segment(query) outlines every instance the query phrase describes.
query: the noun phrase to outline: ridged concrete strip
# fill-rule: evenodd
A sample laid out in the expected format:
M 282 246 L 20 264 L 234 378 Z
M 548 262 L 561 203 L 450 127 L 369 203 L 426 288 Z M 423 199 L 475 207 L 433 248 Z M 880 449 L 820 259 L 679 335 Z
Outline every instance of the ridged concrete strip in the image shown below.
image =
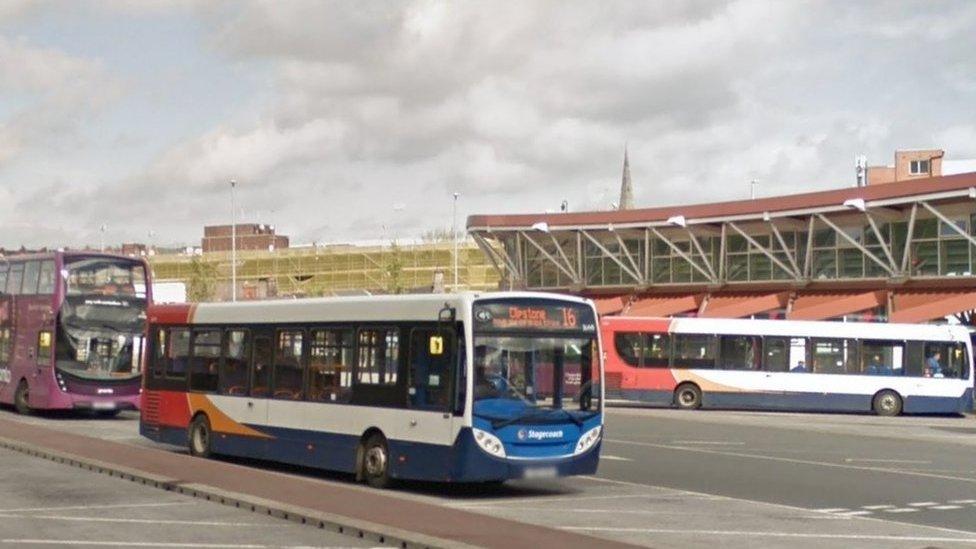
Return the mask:
M 53 450 L 28 443 L 0 436 L 0 447 L 32 456 L 153 487 L 265 515 L 271 516 L 370 541 L 376 543 L 409 549 L 475 549 L 475 546 L 429 536 L 375 523 L 312 510 L 254 496 L 226 491 L 205 484 L 183 483 L 178 479 L 169 478 L 122 466 Z

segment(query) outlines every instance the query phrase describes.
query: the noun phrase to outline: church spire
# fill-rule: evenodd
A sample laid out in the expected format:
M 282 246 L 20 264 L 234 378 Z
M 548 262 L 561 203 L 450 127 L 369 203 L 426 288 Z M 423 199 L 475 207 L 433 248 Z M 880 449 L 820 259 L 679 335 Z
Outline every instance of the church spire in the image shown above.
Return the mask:
M 633 209 L 633 188 L 631 180 L 627 146 L 625 144 L 625 151 L 620 196 L 618 209 L 622 210 Z

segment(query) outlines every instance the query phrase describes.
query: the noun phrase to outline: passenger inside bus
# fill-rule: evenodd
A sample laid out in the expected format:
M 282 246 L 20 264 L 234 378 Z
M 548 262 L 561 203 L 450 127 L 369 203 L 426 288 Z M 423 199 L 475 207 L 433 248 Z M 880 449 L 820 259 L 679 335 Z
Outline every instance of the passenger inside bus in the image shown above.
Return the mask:
M 943 368 L 941 362 L 941 352 L 937 350 L 926 360 L 926 366 L 924 372 L 924 377 L 937 377 L 939 378 L 944 377 Z
M 808 372 L 804 360 L 799 360 L 796 365 L 791 368 L 790 373 L 804 373 Z

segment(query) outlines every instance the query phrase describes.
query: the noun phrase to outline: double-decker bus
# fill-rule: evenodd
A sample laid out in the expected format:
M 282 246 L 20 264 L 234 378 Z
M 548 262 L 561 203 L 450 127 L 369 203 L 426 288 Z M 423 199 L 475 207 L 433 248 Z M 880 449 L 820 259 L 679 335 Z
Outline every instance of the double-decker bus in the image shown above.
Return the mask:
M 972 408 L 973 394 L 972 350 L 968 330 L 960 326 L 770 320 L 603 317 L 600 326 L 607 349 L 607 398 L 684 408 L 710 407 L 773 410 L 874 412 L 880 415 L 898 415 L 902 413 L 962 413 Z
M 603 420 L 602 362 L 595 308 L 590 301 L 551 294 L 502 292 L 308 299 L 281 301 L 153 306 L 149 314 L 149 346 L 140 432 L 154 441 L 188 446 L 192 455 L 223 454 L 290 463 L 350 473 L 378 488 L 396 479 L 493 483 L 516 478 L 592 474 L 597 468 Z
M 23 415 L 34 409 L 73 409 L 93 411 L 101 415 L 113 415 L 124 409 L 138 409 L 141 380 L 141 368 L 147 303 L 150 299 L 149 269 L 142 259 L 89 252 L 59 251 L 53 252 L 0 257 L 0 402 L 11 404 Z

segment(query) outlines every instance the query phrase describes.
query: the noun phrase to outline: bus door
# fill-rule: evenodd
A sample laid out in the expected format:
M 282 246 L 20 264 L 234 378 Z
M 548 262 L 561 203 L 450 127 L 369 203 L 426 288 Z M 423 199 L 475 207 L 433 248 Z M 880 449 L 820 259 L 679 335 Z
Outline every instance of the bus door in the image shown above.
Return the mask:
M 273 344 L 271 335 L 256 331 L 253 343 L 253 350 L 251 356 L 250 386 L 247 397 L 243 399 L 243 405 L 238 410 L 240 422 L 262 432 L 268 420 L 268 400 L 270 396 L 273 355 Z M 266 440 L 252 440 L 254 447 L 248 449 L 248 456 L 264 458 L 268 450 Z
M 458 341 L 455 333 L 448 326 L 436 328 L 416 328 L 411 331 L 410 342 L 408 394 L 408 412 L 404 418 L 407 423 L 407 434 L 411 440 L 449 446 L 454 442 L 452 438 L 454 417 L 450 410 L 458 357 Z

